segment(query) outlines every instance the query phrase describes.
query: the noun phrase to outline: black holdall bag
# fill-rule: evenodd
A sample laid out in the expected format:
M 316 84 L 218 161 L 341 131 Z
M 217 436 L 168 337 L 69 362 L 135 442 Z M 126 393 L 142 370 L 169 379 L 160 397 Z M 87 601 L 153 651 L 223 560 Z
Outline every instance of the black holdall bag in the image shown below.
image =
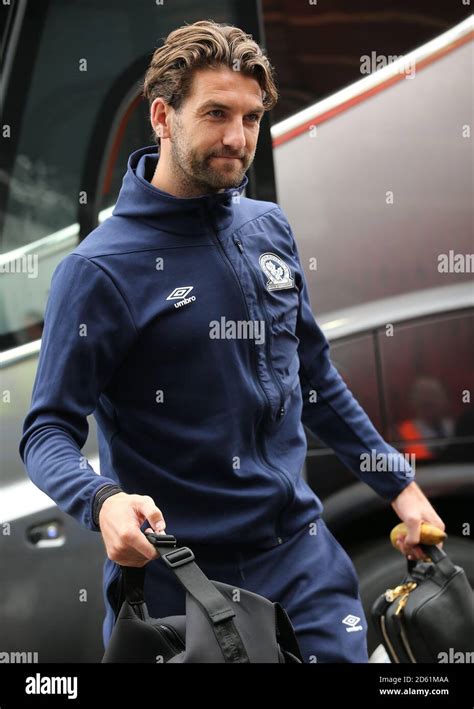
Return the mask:
M 408 573 L 400 585 L 393 589 L 389 589 L 376 600 L 372 607 L 372 619 L 379 636 L 392 662 L 397 663 L 423 663 L 456 662 L 457 657 L 467 662 L 474 652 L 474 594 L 463 568 L 454 565 L 445 552 L 436 546 L 419 544 L 428 557 L 427 561 L 407 560 Z
M 156 619 L 149 616 L 144 597 L 145 568 L 121 567 L 121 595 L 124 599 L 119 612 L 102 662 L 174 663 L 299 663 L 303 662 L 291 621 L 282 606 L 257 594 L 216 581 L 209 580 L 196 563 L 193 552 L 187 547 L 178 547 L 175 536 L 145 532 L 146 536 L 160 553 L 160 558 L 149 563 L 164 563 L 186 589 L 186 615 Z

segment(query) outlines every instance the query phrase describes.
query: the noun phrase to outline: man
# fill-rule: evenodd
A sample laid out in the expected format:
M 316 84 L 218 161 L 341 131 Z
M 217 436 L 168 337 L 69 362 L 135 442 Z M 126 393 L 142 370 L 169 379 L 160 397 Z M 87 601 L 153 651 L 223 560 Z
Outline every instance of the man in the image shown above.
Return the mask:
M 352 471 L 388 500 L 410 529 L 401 547 L 405 554 L 417 555 L 421 520 L 443 527 L 443 523 L 412 479 L 412 471 L 402 464 L 395 472 L 361 472 L 361 455 L 371 451 L 392 456 L 396 452 L 381 438 L 332 365 L 327 342 L 312 315 L 307 286 L 291 228 L 277 204 L 244 199 L 245 175 L 255 154 L 261 117 L 278 99 L 270 65 L 257 44 L 237 28 L 203 21 L 174 30 L 154 55 L 143 84 L 159 149 L 146 147 L 132 154 L 113 216 L 91 233 L 55 270 L 45 317 L 45 327 L 31 410 L 26 418 L 20 451 L 32 480 L 65 510 L 90 529 L 101 531 L 108 555 L 103 581 L 107 608 L 103 639 L 107 642 L 117 609 L 119 565 L 142 566 L 157 556 L 141 529 L 167 530 L 193 549 L 201 567 L 210 578 L 243 587 L 281 603 L 290 615 L 306 662 L 367 662 L 365 623 L 353 564 L 321 520 L 322 504 L 300 476 L 307 451 L 303 422 L 331 446 Z M 162 563 L 147 566 L 145 596 L 151 613 L 156 617 L 184 613 L 184 591 Z M 94 412 L 98 424 L 101 476 L 97 476 L 80 454 L 87 437 L 87 415 Z

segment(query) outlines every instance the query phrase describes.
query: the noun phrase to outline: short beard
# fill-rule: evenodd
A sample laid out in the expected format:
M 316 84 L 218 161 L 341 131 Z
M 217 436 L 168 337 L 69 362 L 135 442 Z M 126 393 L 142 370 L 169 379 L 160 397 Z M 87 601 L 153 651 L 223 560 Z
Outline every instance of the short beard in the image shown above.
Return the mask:
M 173 134 L 170 139 L 171 145 L 171 153 L 172 169 L 183 190 L 189 192 L 190 196 L 216 192 L 222 190 L 239 186 L 253 161 L 255 152 L 251 155 L 243 157 L 239 165 L 241 169 L 231 175 L 215 170 L 211 164 L 212 153 L 205 156 L 200 155 L 192 149 L 188 148 L 181 122 L 176 112 L 173 127 Z

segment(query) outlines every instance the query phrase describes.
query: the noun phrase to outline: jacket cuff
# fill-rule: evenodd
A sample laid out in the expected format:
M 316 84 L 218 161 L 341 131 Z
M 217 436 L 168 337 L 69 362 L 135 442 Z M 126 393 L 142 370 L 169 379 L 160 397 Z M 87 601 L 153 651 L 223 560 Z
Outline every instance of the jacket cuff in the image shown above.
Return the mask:
M 100 531 L 99 519 L 99 515 L 103 504 L 107 498 L 114 495 L 119 493 L 124 492 L 118 485 L 112 485 L 108 484 L 99 489 L 96 493 L 94 499 L 92 512 L 93 522 Z

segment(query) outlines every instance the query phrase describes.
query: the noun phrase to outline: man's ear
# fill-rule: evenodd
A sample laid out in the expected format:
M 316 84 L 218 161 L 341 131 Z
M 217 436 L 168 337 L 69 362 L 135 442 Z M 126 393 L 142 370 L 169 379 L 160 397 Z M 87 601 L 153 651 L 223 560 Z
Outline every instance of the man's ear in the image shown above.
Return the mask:
M 170 115 L 173 109 L 160 97 L 152 102 L 150 109 L 150 121 L 153 129 L 157 136 L 161 138 L 170 138 Z

